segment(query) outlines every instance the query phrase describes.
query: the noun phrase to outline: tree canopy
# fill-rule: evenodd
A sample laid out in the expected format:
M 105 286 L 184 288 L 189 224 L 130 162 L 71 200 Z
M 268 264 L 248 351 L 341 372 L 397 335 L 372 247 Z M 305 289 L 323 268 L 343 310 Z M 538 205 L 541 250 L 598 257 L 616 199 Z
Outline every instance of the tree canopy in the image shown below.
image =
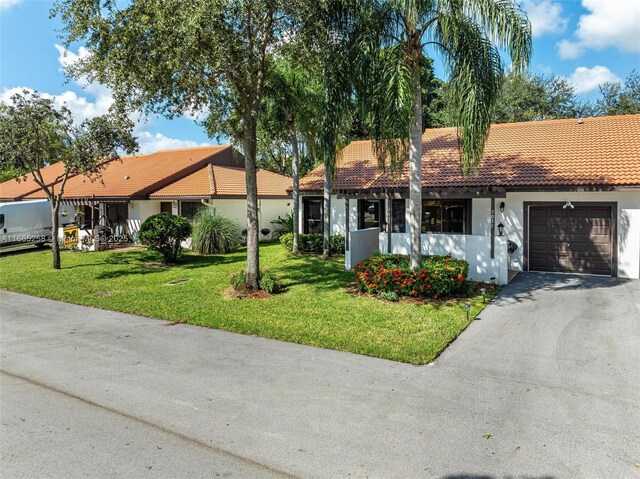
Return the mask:
M 596 103 L 596 110 L 599 115 L 614 115 L 635 114 L 640 113 L 640 75 L 635 69 L 631 71 L 622 84 L 620 82 L 612 83 L 608 82 L 600 85 L 599 90 L 601 97 Z
M 60 269 L 60 258 L 57 240 L 58 211 L 62 200 L 67 179 L 72 175 L 81 174 L 97 178 L 108 161 L 118 158 L 121 152 L 132 153 L 137 150 L 137 144 L 132 135 L 133 125 L 127 116 L 113 112 L 83 121 L 79 124 L 74 124 L 70 111 L 65 107 L 57 109 L 52 100 L 41 96 L 36 92 L 25 91 L 11 96 L 11 104 L 0 103 L 0 168 L 4 171 L 13 171 L 23 178 L 30 175 L 47 196 L 52 208 L 53 240 L 53 264 L 56 269 Z M 47 181 L 43 178 L 42 168 L 58 162 L 65 166 L 57 178 Z
M 145 0 L 123 5 L 116 0 L 57 0 L 53 12 L 61 17 L 67 42 L 82 41 L 92 53 L 70 68 L 74 76 L 87 76 L 111 87 L 118 101 L 129 108 L 158 113 L 170 117 L 190 112 L 208 111 L 206 126 L 210 135 L 223 135 L 231 139 L 244 155 L 247 199 L 247 288 L 259 289 L 259 236 L 256 170 L 257 126 L 265 82 L 272 68 L 271 56 L 286 36 L 293 31 L 295 5 L 285 0 Z

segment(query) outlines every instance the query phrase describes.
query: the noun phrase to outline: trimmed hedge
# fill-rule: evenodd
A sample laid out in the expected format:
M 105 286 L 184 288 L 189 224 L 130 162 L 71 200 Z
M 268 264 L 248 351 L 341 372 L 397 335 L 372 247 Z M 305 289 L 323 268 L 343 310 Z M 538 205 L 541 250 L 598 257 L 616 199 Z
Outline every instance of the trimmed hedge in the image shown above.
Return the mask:
M 464 292 L 469 265 L 466 261 L 453 258 L 449 256 L 424 256 L 419 271 L 411 271 L 409 257 L 404 255 L 378 255 L 359 263 L 354 270 L 356 285 L 359 291 L 386 296 L 390 293 L 394 293 L 399 296 L 406 296 L 437 299 L 457 293 Z
M 181 251 L 181 242 L 188 238 L 191 233 L 192 228 L 187 219 L 181 216 L 174 216 L 165 212 L 148 217 L 141 225 L 138 235 L 139 240 L 150 249 L 158 251 L 163 255 L 165 263 L 175 263 Z
M 299 251 L 306 253 L 323 253 L 323 235 L 317 234 L 299 234 Z M 344 235 L 330 235 L 330 255 L 340 254 L 344 254 L 345 240 Z M 293 245 L 293 233 L 288 233 L 280 236 L 280 242 L 290 251 L 292 251 Z

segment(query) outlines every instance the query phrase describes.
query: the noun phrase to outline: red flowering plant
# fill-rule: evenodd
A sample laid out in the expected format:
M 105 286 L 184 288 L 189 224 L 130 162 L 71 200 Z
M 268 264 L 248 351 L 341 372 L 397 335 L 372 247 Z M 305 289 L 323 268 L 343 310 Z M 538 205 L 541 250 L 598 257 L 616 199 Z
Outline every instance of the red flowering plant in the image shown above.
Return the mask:
M 466 261 L 446 256 L 424 256 L 419 270 L 411 271 L 408 255 L 377 255 L 358 264 L 354 270 L 356 287 L 361 291 L 373 294 L 388 293 L 394 293 L 399 296 L 404 296 L 437 299 L 463 291 L 465 286 L 469 266 Z

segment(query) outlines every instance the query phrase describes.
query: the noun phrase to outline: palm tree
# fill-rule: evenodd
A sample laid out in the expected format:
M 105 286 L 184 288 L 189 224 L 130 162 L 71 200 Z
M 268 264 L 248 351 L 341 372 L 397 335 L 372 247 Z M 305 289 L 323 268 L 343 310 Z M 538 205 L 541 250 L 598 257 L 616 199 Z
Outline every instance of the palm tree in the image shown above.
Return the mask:
M 272 71 L 266 82 L 262 112 L 260 118 L 260 130 L 270 137 L 288 137 L 287 141 L 291 150 L 293 186 L 292 194 L 293 206 L 293 253 L 299 253 L 299 181 L 300 163 L 299 146 L 301 142 L 311 143 L 315 140 L 315 127 L 314 122 L 320 102 L 320 87 L 319 82 L 312 71 L 303 67 L 295 65 L 285 57 L 279 57 L 274 60 Z
M 393 174 L 400 171 L 408 155 L 410 179 L 408 220 L 411 244 L 411 268 L 417 270 L 421 261 L 422 142 L 421 67 L 424 55 L 436 53 L 444 59 L 449 75 L 450 100 L 453 118 L 457 127 L 461 154 L 461 168 L 464 175 L 476 171 L 482 156 L 503 74 L 503 65 L 499 49 L 503 49 L 511 56 L 513 70 L 525 70 L 531 54 L 531 26 L 526 16 L 514 0 L 372 0 L 361 19 L 362 31 L 359 42 L 360 51 L 358 69 L 361 73 L 359 91 L 364 118 L 373 137 L 376 155 L 382 168 L 388 167 Z
M 322 98 L 320 103 L 318 119 L 317 153 L 324 166 L 323 203 L 323 259 L 330 256 L 331 212 L 331 198 L 336 165 L 340 152 L 346 145 L 352 122 L 351 100 L 353 95 L 355 73 L 351 65 L 354 48 L 354 31 L 357 0 L 327 0 L 319 3 L 316 12 L 320 14 L 317 20 L 316 45 L 317 53 L 315 61 L 322 77 L 321 88 Z

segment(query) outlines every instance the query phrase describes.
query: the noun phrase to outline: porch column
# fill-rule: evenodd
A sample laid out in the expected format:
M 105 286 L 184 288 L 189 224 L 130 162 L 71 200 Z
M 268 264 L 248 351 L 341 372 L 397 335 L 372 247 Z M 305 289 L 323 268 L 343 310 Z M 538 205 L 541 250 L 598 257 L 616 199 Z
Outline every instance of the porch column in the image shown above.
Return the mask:
M 491 244 L 490 251 L 491 249 L 490 255 L 493 260 L 495 256 L 495 197 L 491 197 L 491 207 L 490 205 L 491 210 L 490 214 L 491 224 Z
M 391 255 L 392 249 L 392 244 L 391 246 L 392 236 L 392 199 L 391 195 L 387 195 L 387 206 L 386 211 L 387 221 L 386 219 L 387 225 L 387 253 Z
M 349 251 L 349 242 L 350 222 L 350 202 L 349 198 L 345 198 L 345 251 Z

